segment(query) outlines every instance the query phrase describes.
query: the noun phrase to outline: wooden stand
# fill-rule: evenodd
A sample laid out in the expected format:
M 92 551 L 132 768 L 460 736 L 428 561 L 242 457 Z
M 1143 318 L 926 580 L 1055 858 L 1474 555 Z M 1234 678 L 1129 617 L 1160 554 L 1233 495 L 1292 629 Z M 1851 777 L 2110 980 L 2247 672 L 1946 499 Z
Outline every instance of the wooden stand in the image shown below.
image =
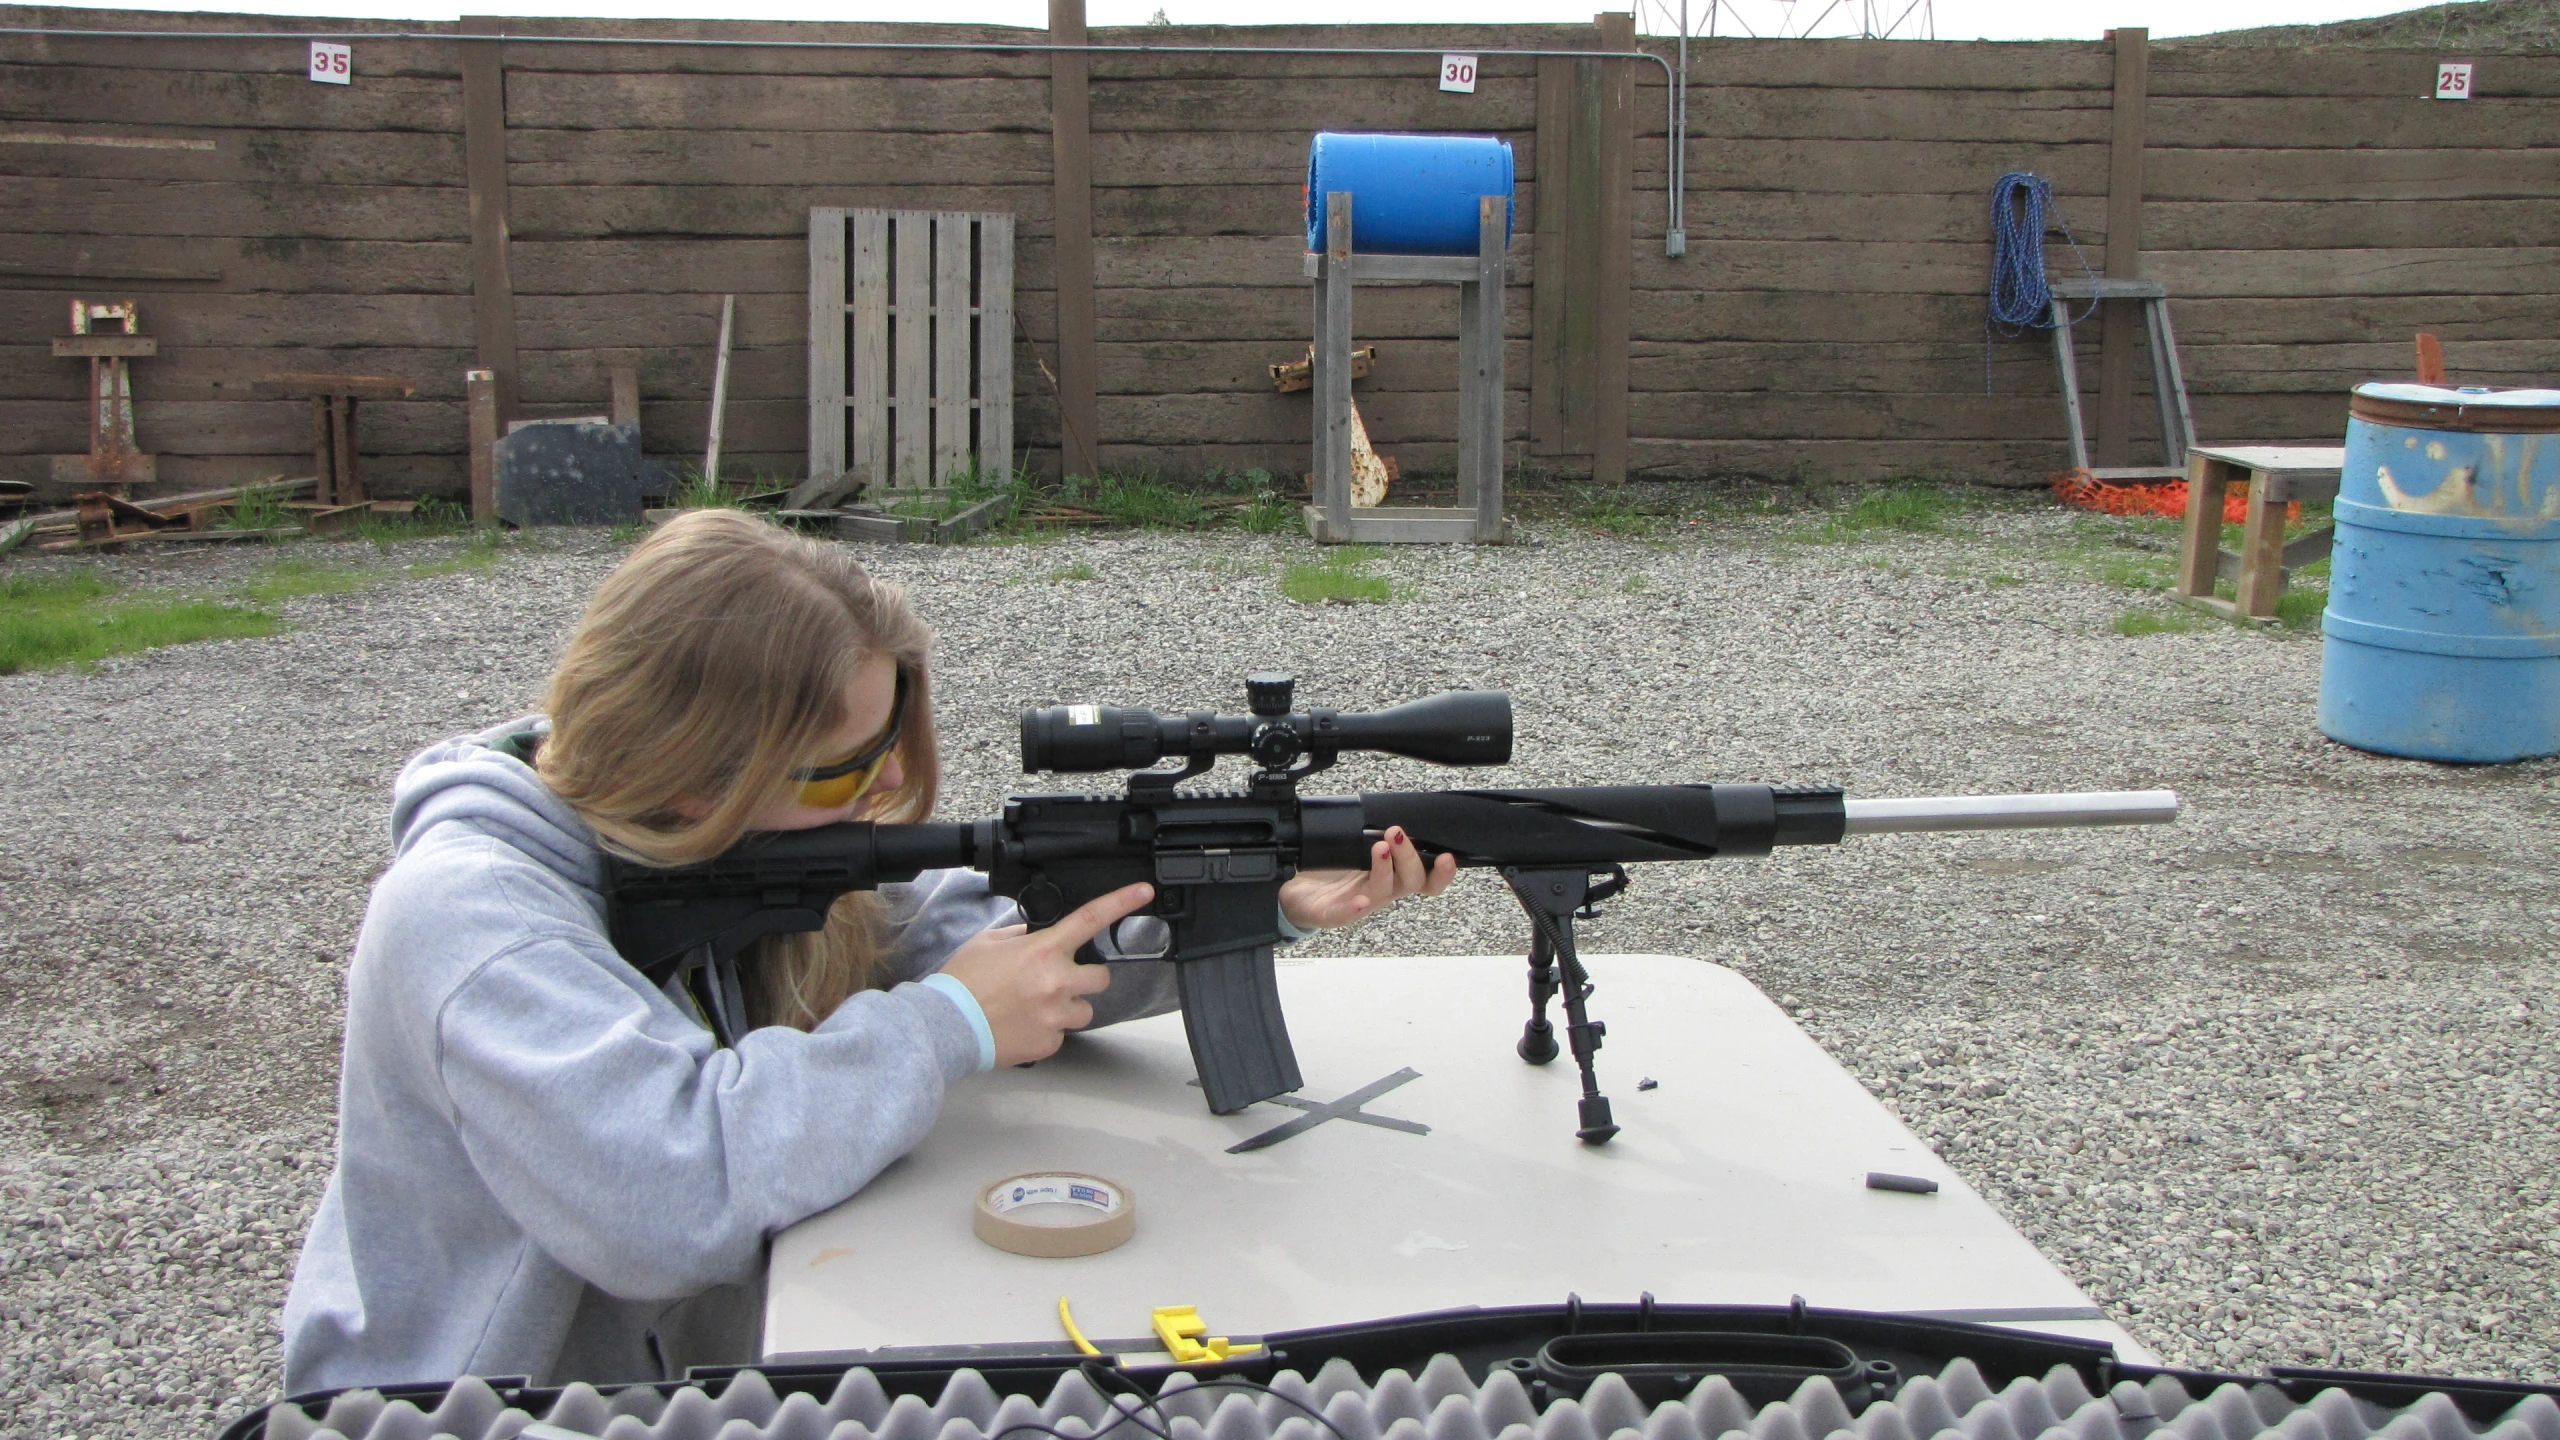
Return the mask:
M 359 476 L 358 404 L 362 400 L 403 399 L 413 396 L 416 388 L 409 382 L 389 377 L 332 374 L 290 374 L 267 377 L 254 383 L 254 393 L 271 398 L 308 398 L 313 406 L 314 471 L 319 505 L 332 508 L 364 504 L 367 500 Z
M 1351 250 L 1352 194 L 1327 193 L 1327 248 L 1307 257 L 1307 272 L 1314 280 L 1314 502 L 1302 509 L 1310 535 L 1321 543 L 1502 543 L 1510 537 L 1502 511 L 1503 431 L 1503 291 L 1508 209 L 1504 196 L 1485 196 L 1480 199 L 1478 253 L 1473 257 L 1354 255 Z M 1352 295 L 1357 284 L 1454 282 L 1459 287 L 1460 325 L 1458 504 L 1453 507 L 1352 507 Z
M 71 335 L 52 340 L 54 356 L 89 360 L 91 423 L 88 454 L 51 457 L 51 479 L 56 487 L 124 496 L 131 485 L 156 482 L 156 457 L 139 452 L 135 434 L 129 359 L 156 356 L 156 339 L 139 334 L 136 301 L 101 304 L 75 299 L 71 302 Z M 96 321 L 121 322 L 122 333 L 92 329 Z
M 2221 447 L 2191 449 L 2184 542 L 2175 599 L 2233 620 L 2273 621 L 2277 600 L 2292 570 L 2328 556 L 2333 532 L 2325 528 L 2285 544 L 2283 537 L 2287 507 L 2294 501 L 2332 499 L 2339 492 L 2344 453 L 2341 447 Z M 2220 548 L 2227 485 L 2241 479 L 2250 485 L 2241 550 L 2237 555 Z M 2234 580 L 2238 601 L 2223 601 L 2213 594 L 2218 579 Z
M 2194 445 L 2194 427 L 2167 307 L 2166 287 L 2154 280 L 2102 279 L 2052 281 L 2052 335 L 2069 424 L 2071 467 L 2102 481 L 2175 479 L 2187 473 L 2188 454 Z M 2141 301 L 2153 370 L 2153 387 L 2159 408 L 2165 463 L 2162 467 L 2092 468 L 2075 356 L 2065 301 L 2073 299 Z

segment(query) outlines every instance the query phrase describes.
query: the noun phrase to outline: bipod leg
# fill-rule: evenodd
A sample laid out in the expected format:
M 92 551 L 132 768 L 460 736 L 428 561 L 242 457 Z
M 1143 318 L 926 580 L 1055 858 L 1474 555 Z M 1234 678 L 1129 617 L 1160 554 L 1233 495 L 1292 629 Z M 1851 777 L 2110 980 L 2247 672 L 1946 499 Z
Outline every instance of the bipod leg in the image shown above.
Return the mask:
M 1538 924 L 1532 911 L 1533 935 L 1528 960 L 1529 973 L 1528 982 L 1532 1013 L 1515 1048 L 1522 1059 L 1531 1065 L 1545 1065 L 1560 1053 L 1553 1026 L 1547 1015 L 1547 1007 L 1559 987 L 1554 960 L 1554 950 L 1544 926 Z
M 1536 936 L 1532 951 L 1533 966 L 1541 948 L 1554 958 L 1551 993 L 1560 992 L 1565 1006 L 1567 1042 L 1576 1061 L 1582 1088 L 1576 1134 L 1585 1144 L 1604 1144 L 1617 1133 L 1609 1101 L 1597 1085 L 1595 1058 L 1605 1036 L 1605 1025 L 1589 1018 L 1586 1001 L 1595 988 L 1579 960 L 1572 935 L 1576 914 L 1589 915 L 1588 905 L 1621 891 L 1626 881 L 1622 869 L 1608 872 L 1596 882 L 1588 869 L 1537 870 L 1506 866 L 1502 873 L 1531 919 Z M 1533 1001 L 1538 1000 L 1539 971 L 1533 970 Z M 1526 1059 L 1528 1035 L 1523 1036 L 1523 1054 Z M 1531 1021 L 1533 1028 L 1544 1019 L 1540 1014 Z

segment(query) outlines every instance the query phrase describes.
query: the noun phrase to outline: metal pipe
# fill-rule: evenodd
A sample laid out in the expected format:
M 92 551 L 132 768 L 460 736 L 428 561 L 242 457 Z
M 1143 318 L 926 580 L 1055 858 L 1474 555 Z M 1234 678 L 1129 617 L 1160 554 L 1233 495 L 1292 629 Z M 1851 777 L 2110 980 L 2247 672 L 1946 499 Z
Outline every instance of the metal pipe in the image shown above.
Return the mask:
M 357 40 L 492 41 L 519 44 L 581 44 L 811 50 L 867 50 L 909 52 L 1393 56 L 1439 56 L 1443 51 L 1408 48 L 1280 46 L 1059 45 L 1042 42 L 909 42 L 733 39 L 596 35 L 575 36 L 391 31 L 257 31 L 111 30 L 0 26 L 0 35 L 101 39 L 259 40 L 352 42 Z M 1682 76 L 1674 77 L 1670 60 L 1647 51 L 1496 49 L 1474 53 L 1522 58 L 1643 59 L 1661 66 L 1665 79 L 1668 229 L 1674 236 L 1684 230 L 1680 161 L 1682 149 L 1680 98 Z
M 2181 803 L 2173 790 L 2120 791 L 1845 800 L 1847 835 L 1917 832 L 2055 828 L 2170 823 L 2178 817 Z

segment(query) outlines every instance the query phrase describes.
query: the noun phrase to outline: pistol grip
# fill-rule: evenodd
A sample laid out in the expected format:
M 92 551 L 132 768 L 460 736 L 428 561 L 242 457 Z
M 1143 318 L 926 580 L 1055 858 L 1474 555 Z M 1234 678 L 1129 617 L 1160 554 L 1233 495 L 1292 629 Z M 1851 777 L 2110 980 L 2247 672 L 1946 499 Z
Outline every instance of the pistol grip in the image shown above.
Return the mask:
M 1208 1109 L 1222 1115 L 1301 1087 L 1302 1081 L 1278 996 L 1272 945 L 1179 962 L 1175 971 L 1188 1040 Z

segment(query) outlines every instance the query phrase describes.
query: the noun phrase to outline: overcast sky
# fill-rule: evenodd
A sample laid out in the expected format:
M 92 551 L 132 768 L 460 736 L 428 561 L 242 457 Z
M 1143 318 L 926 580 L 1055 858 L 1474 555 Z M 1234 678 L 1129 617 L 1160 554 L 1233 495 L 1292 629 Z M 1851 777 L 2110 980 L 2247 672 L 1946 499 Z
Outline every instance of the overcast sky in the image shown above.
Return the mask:
M 2069 7 L 2045 0 L 1916 0 L 1934 7 L 1935 35 L 1941 39 L 2096 38 L 2111 27 L 2145 25 L 2158 37 L 2266 25 L 2341 20 L 2411 8 L 2410 0 L 2107 0 Z M 1142 24 L 1160 9 L 1176 24 L 1587 22 L 1598 7 L 1593 0 L 1088 0 L 1091 24 Z M 675 18 L 682 17 L 909 20 L 1046 25 L 1046 0 L 939 0 L 928 6 L 909 0 L 696 0 L 479 0 L 468 7 L 477 13 Z M 1874 4 L 1889 24 L 1913 0 L 1725 0 L 1715 28 L 1724 33 L 1799 34 L 1811 26 L 1817 34 L 1856 33 L 1862 5 Z M 462 8 L 439 0 L 235 0 L 220 4 L 163 4 L 152 8 L 451 20 Z M 1678 29 L 1660 0 L 1644 0 L 1643 29 L 1668 36 Z M 1692 33 L 1708 33 L 1710 0 L 1690 0 Z M 1903 18 L 1896 33 L 1913 34 L 1916 17 Z

